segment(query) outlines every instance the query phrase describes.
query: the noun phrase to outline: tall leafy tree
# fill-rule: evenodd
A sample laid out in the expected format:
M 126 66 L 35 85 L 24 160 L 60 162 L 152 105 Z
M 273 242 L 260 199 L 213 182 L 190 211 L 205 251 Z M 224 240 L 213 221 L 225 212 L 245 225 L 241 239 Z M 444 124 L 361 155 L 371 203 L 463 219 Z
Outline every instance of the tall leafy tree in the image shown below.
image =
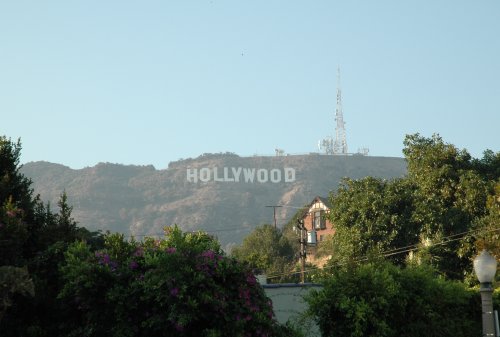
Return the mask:
M 483 160 L 473 160 L 467 152 L 445 142 L 437 135 L 428 138 L 415 134 L 406 136 L 404 143 L 404 152 L 408 167 L 408 173 L 406 177 L 387 181 L 370 177 L 358 180 L 344 180 L 337 192 L 331 195 L 332 208 L 329 217 L 336 228 L 336 233 L 325 248 L 333 257 L 331 262 L 344 262 L 348 260 L 363 258 L 371 253 L 383 253 L 396 263 L 403 264 L 408 255 L 418 261 L 428 263 L 436 267 L 443 274 L 454 279 L 462 279 L 471 273 L 471 259 L 476 251 L 475 238 L 467 234 L 474 230 L 493 224 L 497 209 L 488 205 L 487 200 L 494 200 L 494 186 L 500 162 L 498 155 L 486 150 Z M 407 254 L 412 250 L 418 249 L 416 254 Z
M 29 221 L 33 219 L 33 212 L 35 207 L 36 199 L 33 194 L 32 184 L 31 180 L 25 177 L 20 171 L 20 158 L 22 146 L 20 139 L 15 142 L 4 136 L 0 136 L 0 201 L 4 204 L 7 200 L 11 200 L 19 211 L 23 213 L 23 217 Z
M 473 223 L 471 232 L 461 241 L 461 246 L 459 252 L 463 255 L 467 255 L 471 256 L 477 254 L 484 249 L 486 249 L 492 254 L 498 258 L 500 257 L 500 180 L 493 185 L 493 191 L 488 197 L 486 205 L 486 214 Z M 473 272 L 469 269 L 466 273 L 466 280 L 471 284 L 477 283 L 477 279 Z M 496 272 L 496 280 L 500 279 L 500 273 Z
M 483 176 L 487 180 L 493 181 L 497 181 L 500 177 L 500 152 L 495 152 L 489 149 L 484 151 L 483 158 L 479 159 L 473 159 L 472 163 L 475 170 Z
M 483 158 L 478 160 L 473 161 L 476 171 L 480 173 L 488 182 L 489 191 L 486 203 L 486 214 L 475 222 L 473 226 L 473 232 L 464 240 L 463 251 L 473 251 L 478 252 L 485 248 L 493 253 L 496 257 L 500 257 L 500 152 L 495 153 L 488 149 L 484 154 Z M 500 277 L 499 272 L 496 277 Z
M 21 146 L 20 140 L 14 142 L 4 136 L 0 136 L 0 265 L 9 265 L 22 266 L 26 264 L 26 260 L 24 254 L 30 235 L 31 224 L 33 223 L 36 200 L 33 196 L 33 191 L 31 187 L 31 181 L 21 174 L 19 160 L 20 160 Z
M 99 235 L 78 227 L 71 215 L 72 209 L 64 192 L 58 202 L 59 212 L 54 214 L 49 206 L 42 203 L 39 196 L 35 195 L 31 186 L 32 182 L 20 172 L 21 141 L 14 142 L 2 136 L 0 140 L 0 267 L 16 277 L 3 277 L 2 282 L 2 289 L 26 289 L 30 291 L 17 291 L 16 295 L 8 297 L 9 308 L 3 307 L 2 312 L 4 318 L 0 323 L 0 331 L 6 336 L 57 335 L 58 326 L 63 319 L 65 310 L 56 299 L 61 285 L 57 266 L 64 260 L 64 251 L 70 243 L 77 239 L 87 239 L 94 243 L 99 243 Z M 8 283 L 30 284 L 31 288 L 20 288 Z
M 279 275 L 279 277 L 273 278 L 274 282 L 280 279 L 285 279 L 293 268 L 296 262 L 296 251 L 293 247 L 287 236 L 283 235 L 282 231 L 269 224 L 265 224 L 254 229 L 249 235 L 245 237 L 242 244 L 233 248 L 232 255 L 241 261 L 248 263 L 252 268 L 261 272 L 265 272 L 268 276 L 275 275 Z
M 466 230 L 474 218 L 484 214 L 487 193 L 485 181 L 473 168 L 471 157 L 466 150 L 459 150 L 451 144 L 446 144 L 437 134 L 428 139 L 417 134 L 405 137 L 403 152 L 408 163 L 408 179 L 418 187 L 415 194 L 416 209 L 414 215 L 415 220 L 421 224 L 423 232 L 431 234 L 440 233 L 447 235 Z
M 367 177 L 359 180 L 344 179 L 336 193 L 331 195 L 331 201 L 332 207 L 328 215 L 329 219 L 334 225 L 336 232 L 324 245 L 323 250 L 332 256 L 331 262 L 336 264 L 364 258 L 368 255 L 375 253 L 393 253 L 394 249 L 418 243 L 419 229 L 412 220 L 413 206 L 413 192 L 415 187 L 405 179 L 398 179 L 390 181 L 371 177 Z M 406 256 L 399 254 L 395 254 L 390 256 L 394 262 L 403 263 Z
M 425 255 L 431 257 L 430 262 L 446 275 L 456 279 L 462 279 L 465 275 L 465 271 L 471 268 L 470 260 L 472 252 L 465 252 L 459 249 L 463 243 L 459 238 L 472 229 L 474 223 L 486 214 L 486 201 L 488 194 L 488 183 L 486 179 L 487 174 L 482 174 L 476 170 L 471 157 L 466 150 L 460 150 L 451 144 L 445 143 L 440 136 L 434 135 L 430 138 L 423 137 L 418 134 L 406 136 L 404 143 L 404 153 L 408 163 L 408 180 L 416 186 L 414 194 L 414 211 L 411 219 L 421 227 L 421 240 L 425 247 Z M 440 244 L 443 240 L 447 244 Z

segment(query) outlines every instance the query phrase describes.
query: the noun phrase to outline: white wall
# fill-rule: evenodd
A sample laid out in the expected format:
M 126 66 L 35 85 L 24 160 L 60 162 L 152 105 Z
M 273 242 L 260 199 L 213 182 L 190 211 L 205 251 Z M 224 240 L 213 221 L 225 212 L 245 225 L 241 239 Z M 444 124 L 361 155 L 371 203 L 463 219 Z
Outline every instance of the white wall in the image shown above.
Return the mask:
M 317 290 L 321 290 L 322 286 L 318 284 L 265 284 L 263 285 L 266 295 L 272 300 L 274 312 L 278 321 L 283 324 L 290 320 L 293 321 L 302 313 L 306 311 L 307 307 L 307 303 L 304 301 L 303 296 L 313 289 Z M 317 326 L 313 324 L 312 326 L 307 327 L 308 332 L 307 336 L 320 336 L 319 330 Z

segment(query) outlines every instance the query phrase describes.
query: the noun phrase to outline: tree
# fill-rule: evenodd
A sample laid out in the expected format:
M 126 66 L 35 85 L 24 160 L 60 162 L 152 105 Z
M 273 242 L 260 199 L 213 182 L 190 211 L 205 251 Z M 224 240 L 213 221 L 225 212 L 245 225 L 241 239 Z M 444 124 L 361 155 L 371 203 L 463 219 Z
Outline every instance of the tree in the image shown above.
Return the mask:
M 0 321 L 1 321 L 5 312 L 12 304 L 12 296 L 17 293 L 23 295 L 27 295 L 34 296 L 34 286 L 26 268 L 22 268 L 9 266 L 0 266 Z
M 485 150 L 483 154 L 483 158 L 479 159 L 473 159 L 472 164 L 475 170 L 483 176 L 487 180 L 493 181 L 497 181 L 500 177 L 500 152 L 495 153 L 491 150 Z
M 19 140 L 15 143 L 3 136 L 0 136 L 0 265 L 9 265 L 21 267 L 26 263 L 24 256 L 24 250 L 29 237 L 30 221 L 32 221 L 34 213 L 34 208 L 36 201 L 33 197 L 33 191 L 31 188 L 31 181 L 23 176 L 19 171 L 19 164 L 21 145 Z
M 265 224 L 254 229 L 249 235 L 244 238 L 243 243 L 239 246 L 234 247 L 231 253 L 238 260 L 246 262 L 251 268 L 265 273 L 270 276 L 278 276 L 272 278 L 273 281 L 282 280 L 289 278 L 289 273 L 293 268 L 296 262 L 296 251 L 287 237 L 283 235 L 282 231 L 268 224 Z
M 50 205 L 44 206 L 39 197 L 34 195 L 30 180 L 20 173 L 19 163 L 21 144 L 19 140 L 15 143 L 5 137 L 0 137 L 0 268 L 10 274 L 2 273 L 4 290 L 10 289 L 7 294 L 1 295 L 9 306 L 3 305 L 2 310 L 3 319 L 0 323 L 0 330 L 3 336 L 57 335 L 59 325 L 66 311 L 56 299 L 60 289 L 59 265 L 63 260 L 67 245 L 77 239 L 86 239 L 95 244 L 99 244 L 99 233 L 92 233 L 83 228 L 79 228 L 71 216 L 72 207 L 67 203 L 67 195 L 63 193 L 58 204 L 60 213 L 52 213 Z M 9 282 L 15 282 L 19 288 L 13 288 Z
M 427 138 L 416 134 L 406 136 L 404 143 L 405 147 L 403 151 L 408 163 L 408 180 L 417 186 L 414 193 L 414 211 L 411 218 L 420 228 L 421 241 L 426 248 L 421 252 L 432 258 L 428 262 L 437 267 L 444 275 L 456 279 L 463 279 L 471 267 L 472 251 L 459 250 L 465 243 L 459 240 L 450 241 L 445 245 L 439 244 L 449 239 L 463 236 L 471 229 L 473 224 L 486 214 L 486 201 L 488 194 L 488 181 L 484 179 L 487 175 L 474 170 L 479 166 L 473 164 L 471 157 L 466 150 L 459 150 L 455 146 L 446 143 L 437 135 Z M 487 168 L 487 172 L 492 171 L 491 167 Z
M 0 200 L 3 205 L 7 200 L 11 200 L 16 208 L 20 211 L 28 223 L 33 217 L 33 211 L 37 200 L 33 195 L 33 190 L 31 186 L 32 181 L 19 172 L 21 167 L 19 163 L 22 146 L 20 139 L 16 143 L 4 136 L 0 136 Z
M 9 196 L 0 207 L 0 265 L 23 266 L 26 262 L 23 255 L 23 250 L 28 239 L 29 235 L 28 227 L 22 218 L 23 210 L 17 206 L 15 201 L 12 196 Z
M 336 269 L 325 282 L 322 290 L 312 292 L 306 299 L 309 305 L 308 314 L 314 318 L 323 336 L 336 337 L 357 337 L 366 336 L 389 337 L 396 336 L 419 337 L 423 335 L 428 337 L 461 336 L 465 337 L 479 335 L 481 330 L 480 319 L 480 304 L 478 294 L 468 290 L 461 284 L 436 277 L 432 270 L 420 267 L 402 269 L 387 262 L 378 260 L 359 265 L 350 265 L 347 271 Z
M 498 258 L 500 254 L 500 180 L 493 187 L 493 193 L 489 195 L 486 205 L 486 209 L 487 211 L 485 215 L 473 223 L 471 230 L 461 241 L 462 244 L 460 248 L 459 253 L 463 255 L 474 256 L 478 255 L 483 249 L 487 249 L 490 253 Z M 478 282 L 475 274 L 470 269 L 467 270 L 465 279 L 470 285 L 474 285 Z M 500 279 L 500 273 L 496 273 L 496 280 Z
M 61 270 L 64 280 L 64 288 L 59 297 L 72 310 L 71 319 L 63 329 L 65 336 L 219 336 L 271 336 L 281 330 L 274 319 L 271 303 L 258 283 L 250 269 L 232 258 L 224 256 L 217 242 L 204 233 L 182 233 L 177 227 L 167 229 L 165 239 L 160 240 L 148 239 L 143 242 L 125 241 L 122 235 L 114 234 L 106 236 L 104 249 L 93 252 L 85 242 L 78 242 L 71 245 L 66 254 L 66 262 Z
M 334 224 L 336 232 L 325 244 L 322 249 L 332 256 L 330 263 L 345 263 L 351 260 L 363 259 L 368 255 L 375 253 L 381 254 L 390 253 L 395 249 L 418 243 L 419 228 L 415 225 L 411 218 L 413 210 L 412 195 L 415 187 L 405 179 L 397 179 L 390 181 L 371 177 L 367 177 L 359 180 L 344 179 L 336 193 L 330 196 L 332 206 L 328 215 L 330 222 Z M 391 260 L 400 264 L 404 262 L 405 254 L 390 255 Z
M 332 207 L 328 218 L 335 225 L 336 233 L 322 249 L 332 256 L 331 264 L 345 263 L 349 260 L 358 260 L 374 253 L 387 255 L 394 263 L 403 265 L 408 256 L 417 261 L 435 266 L 446 277 L 461 280 L 471 274 L 471 259 L 476 253 L 475 237 L 470 231 L 491 230 L 498 210 L 487 206 L 493 195 L 495 180 L 488 180 L 496 177 L 500 171 L 500 155 L 487 151 L 483 160 L 473 160 L 465 150 L 460 150 L 450 144 L 446 144 L 437 134 L 428 139 L 416 134 L 405 137 L 403 152 L 408 164 L 408 173 L 406 177 L 387 181 L 371 177 L 355 180 L 345 179 L 335 194 L 330 195 Z

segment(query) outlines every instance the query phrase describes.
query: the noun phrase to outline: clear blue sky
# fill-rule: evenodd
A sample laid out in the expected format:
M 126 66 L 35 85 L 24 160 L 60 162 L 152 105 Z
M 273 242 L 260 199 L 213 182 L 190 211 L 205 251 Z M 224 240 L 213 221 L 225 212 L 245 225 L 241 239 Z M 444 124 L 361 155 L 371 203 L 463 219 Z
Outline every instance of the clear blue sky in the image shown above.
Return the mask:
M 80 168 L 103 162 L 144 165 L 153 164 L 158 170 L 181 158 L 196 157 L 203 153 L 233 152 L 239 155 L 272 154 L 277 146 L 292 154 L 316 152 L 318 140 L 335 134 L 336 72 L 340 66 L 344 116 L 349 151 L 368 146 L 371 155 L 402 157 L 404 134 L 419 132 L 426 137 L 438 132 L 445 141 L 466 149 L 476 158 L 486 149 L 500 151 L 500 0 L 382 1 L 229 1 L 105 0 L 17 1 L 0 0 L 0 133 L 14 139 L 21 138 L 23 146 L 22 162 L 43 160 Z

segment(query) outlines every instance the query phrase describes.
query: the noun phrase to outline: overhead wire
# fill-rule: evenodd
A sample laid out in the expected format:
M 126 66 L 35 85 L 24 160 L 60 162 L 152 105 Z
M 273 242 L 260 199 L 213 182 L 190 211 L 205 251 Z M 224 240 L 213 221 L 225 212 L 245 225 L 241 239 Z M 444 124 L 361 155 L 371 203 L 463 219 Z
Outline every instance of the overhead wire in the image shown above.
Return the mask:
M 207 229 L 203 229 L 183 230 L 183 231 L 187 233 L 195 233 L 197 232 L 214 233 L 232 231 L 241 230 L 245 231 L 252 230 L 255 228 L 245 227 L 240 226 L 238 227 L 230 227 L 214 229 L 213 230 Z M 132 234 L 126 236 L 128 237 L 153 237 L 164 236 L 165 232 L 158 232 L 156 233 L 136 234 Z
M 442 238 L 442 241 L 429 244 L 424 246 L 420 243 L 396 248 L 385 251 L 379 254 L 384 257 L 387 257 L 418 250 L 424 248 L 448 244 L 449 243 L 463 239 L 466 235 L 476 233 L 484 233 L 500 231 L 500 227 L 488 230 L 482 229 L 474 229 L 446 236 Z M 228 227 L 215 229 L 211 230 L 199 229 L 184 231 L 190 233 L 202 232 L 209 233 L 215 233 L 239 230 L 247 231 L 255 229 L 255 227 L 244 227 L 241 226 L 237 227 Z M 159 233 L 137 234 L 133 234 L 128 235 L 129 238 L 136 237 L 159 237 L 164 236 L 164 232 Z M 305 270 L 305 273 L 321 270 L 330 269 L 337 266 L 345 265 L 345 263 L 336 262 L 336 264 L 319 268 L 310 268 Z M 269 275 L 266 277 L 269 279 L 290 275 L 300 274 L 300 271 L 289 272 Z M 368 257 L 364 256 L 350 260 L 355 263 L 356 263 L 368 260 Z M 282 206 L 285 207 L 301 209 L 305 207 L 287 206 Z
M 447 244 L 451 242 L 457 241 L 462 239 L 469 234 L 478 233 L 500 232 L 500 226 L 492 229 L 487 230 L 483 229 L 475 229 L 455 234 L 450 235 L 442 238 L 442 241 L 430 244 L 423 246 L 420 243 L 397 248 L 381 252 L 380 256 L 385 257 L 393 256 L 398 254 L 407 253 L 425 248 Z M 319 268 L 309 268 L 304 271 L 306 273 L 317 271 L 326 270 L 345 265 L 348 262 L 337 262 L 337 263 Z M 278 277 L 294 275 L 302 273 L 299 271 L 292 271 L 294 272 L 289 272 L 267 275 L 268 279 L 278 278 Z M 356 263 L 368 260 L 368 256 L 361 256 L 350 261 Z
M 192 233 L 200 231 L 208 233 L 213 233 L 233 231 L 240 230 L 254 230 L 257 225 L 249 227 L 240 226 L 238 227 L 225 227 L 213 229 L 202 229 L 202 228 L 190 230 L 186 230 L 185 232 L 192 232 Z M 134 234 L 130 234 L 125 237 L 146 237 L 150 236 L 154 237 L 163 236 L 165 232 L 158 232 L 154 233 Z M 277 223 L 281 226 L 287 223 L 286 221 L 282 222 L 280 221 L 285 220 L 289 219 L 285 217 L 280 217 L 276 220 L 281 220 Z
M 232 231 L 241 230 L 252 230 L 256 227 L 244 227 L 240 226 L 238 227 L 226 227 L 214 229 L 199 229 L 189 230 L 185 232 L 193 232 L 202 231 L 208 233 L 215 233 Z M 126 237 L 150 237 L 148 236 L 155 237 L 159 237 L 164 235 L 164 232 L 159 232 L 155 233 L 132 234 L 127 235 Z M 308 207 L 306 206 L 301 206 L 279 205 L 282 207 L 286 208 L 299 209 L 303 209 Z M 285 221 L 282 224 L 281 221 L 286 220 L 290 219 L 286 217 L 278 217 L 277 220 L 280 220 L 280 225 L 288 223 Z

